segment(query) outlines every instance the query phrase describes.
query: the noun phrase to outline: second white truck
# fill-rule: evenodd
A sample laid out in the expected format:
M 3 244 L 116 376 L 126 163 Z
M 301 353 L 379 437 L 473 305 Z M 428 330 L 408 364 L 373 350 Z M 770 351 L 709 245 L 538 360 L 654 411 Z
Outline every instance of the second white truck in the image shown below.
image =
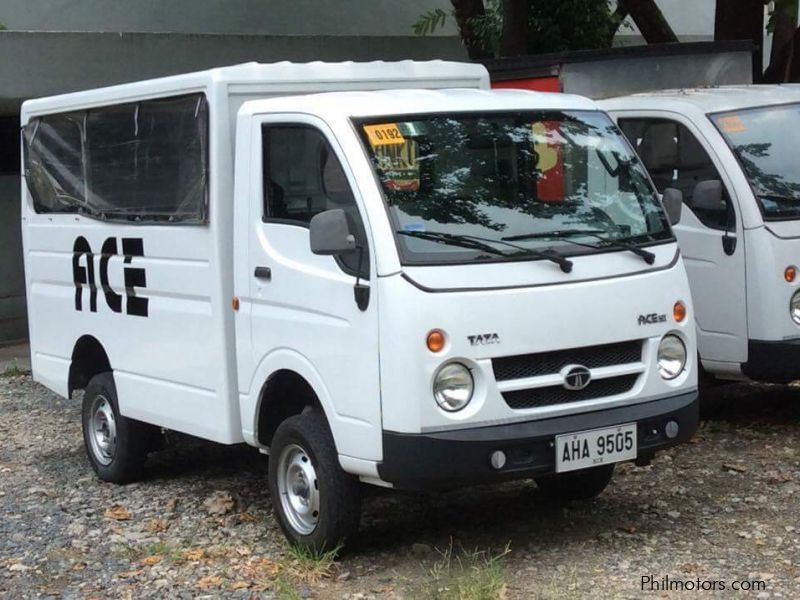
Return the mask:
M 800 378 L 800 182 L 800 161 L 794 136 L 800 129 L 800 85 L 752 85 L 687 89 L 638 94 L 601 101 L 638 152 L 659 191 L 675 187 L 683 193 L 684 209 L 680 224 L 675 227 L 691 285 L 696 313 L 699 353 L 706 375 L 720 379 L 747 379 L 770 382 L 787 382 Z

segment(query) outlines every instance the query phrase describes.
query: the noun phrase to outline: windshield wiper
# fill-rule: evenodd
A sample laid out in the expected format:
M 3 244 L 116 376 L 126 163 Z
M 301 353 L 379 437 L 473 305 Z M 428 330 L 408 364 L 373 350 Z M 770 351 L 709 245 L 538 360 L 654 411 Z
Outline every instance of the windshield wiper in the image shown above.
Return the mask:
M 543 232 L 511 236 L 502 238 L 504 240 L 517 241 L 552 237 L 566 239 L 575 245 L 579 245 L 597 249 L 599 246 L 577 242 L 568 238 L 575 236 L 584 235 L 595 238 L 611 247 L 615 247 L 627 250 L 639 256 L 648 264 L 653 264 L 655 260 L 655 254 L 635 245 L 621 240 L 605 237 L 597 234 L 604 233 L 604 230 L 595 230 L 589 229 L 585 230 L 555 230 L 548 232 Z
M 506 241 L 469 235 L 462 235 L 433 231 L 415 231 L 397 230 L 398 234 L 425 240 L 482 251 L 505 257 L 520 255 L 545 259 L 555 263 L 566 273 L 571 272 L 573 264 L 571 260 L 565 258 L 552 251 L 536 250 L 528 249 Z M 513 248 L 518 251 L 512 254 L 498 249 L 490 245 L 492 243 L 499 244 Z

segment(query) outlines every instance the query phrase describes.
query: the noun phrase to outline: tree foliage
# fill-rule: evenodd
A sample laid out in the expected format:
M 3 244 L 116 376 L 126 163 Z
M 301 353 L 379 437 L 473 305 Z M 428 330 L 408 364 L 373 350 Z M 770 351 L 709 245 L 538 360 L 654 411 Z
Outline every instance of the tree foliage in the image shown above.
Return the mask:
M 524 32 L 523 44 L 510 44 L 519 49 L 512 54 L 529 54 L 609 47 L 621 20 L 617 11 L 612 10 L 607 0 L 522 0 L 526 23 L 521 27 L 515 27 L 511 30 Z M 468 18 L 467 26 L 476 46 L 488 56 L 510 55 L 502 49 L 508 42 L 504 43 L 504 9 L 519 3 L 507 0 L 485 0 L 482 11 Z M 445 25 L 448 16 L 443 9 L 435 9 L 422 14 L 413 27 L 414 32 L 420 35 L 429 35 Z M 462 0 L 452 0 L 456 15 L 462 6 Z M 464 28 L 460 23 L 459 28 L 465 42 Z
M 611 46 L 614 36 L 626 17 L 630 16 L 638 26 L 645 40 L 650 43 L 678 41 L 676 37 L 654 0 L 451 0 L 453 8 L 452 13 L 457 22 L 460 34 L 472 59 L 479 58 L 603 48 Z M 429 35 L 445 25 L 449 15 L 441 7 L 423 13 L 413 27 L 415 34 Z

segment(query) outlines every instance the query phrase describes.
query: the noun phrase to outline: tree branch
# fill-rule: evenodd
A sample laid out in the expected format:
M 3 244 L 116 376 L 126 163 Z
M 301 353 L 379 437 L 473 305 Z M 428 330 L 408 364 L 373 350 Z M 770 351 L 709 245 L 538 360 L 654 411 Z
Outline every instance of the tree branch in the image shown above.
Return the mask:
M 679 41 L 677 37 L 654 0 L 619 0 L 619 4 L 627 11 L 639 29 L 642 35 L 647 43 L 671 43 Z
M 528 21 L 528 0 L 502 0 L 503 18 L 503 25 L 500 48 L 502 56 L 519 56 L 525 54 L 527 45 Z
M 482 0 L 450 0 L 454 10 L 454 16 L 458 26 L 461 38 L 466 47 L 470 59 L 475 60 L 490 57 L 490 53 L 487 49 L 483 47 L 481 39 L 476 34 L 472 25 L 475 19 L 485 16 L 485 8 Z

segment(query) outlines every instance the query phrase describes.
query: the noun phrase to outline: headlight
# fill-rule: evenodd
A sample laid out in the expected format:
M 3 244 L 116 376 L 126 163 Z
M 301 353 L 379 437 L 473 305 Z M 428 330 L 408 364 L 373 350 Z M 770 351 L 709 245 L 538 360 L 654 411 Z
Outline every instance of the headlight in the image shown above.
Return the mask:
M 790 315 L 792 319 L 796 324 L 800 325 L 800 291 L 797 291 L 792 297 L 790 303 Z
M 683 370 L 685 366 L 687 357 L 686 347 L 680 338 L 672 334 L 668 334 L 663 337 L 659 344 L 657 358 L 659 372 L 662 378 L 669 380 L 676 378 Z
M 474 388 L 474 381 L 468 368 L 461 363 L 449 363 L 441 368 L 435 376 L 433 387 L 434 396 L 437 403 L 444 411 L 453 412 L 463 409 L 471 400 Z

